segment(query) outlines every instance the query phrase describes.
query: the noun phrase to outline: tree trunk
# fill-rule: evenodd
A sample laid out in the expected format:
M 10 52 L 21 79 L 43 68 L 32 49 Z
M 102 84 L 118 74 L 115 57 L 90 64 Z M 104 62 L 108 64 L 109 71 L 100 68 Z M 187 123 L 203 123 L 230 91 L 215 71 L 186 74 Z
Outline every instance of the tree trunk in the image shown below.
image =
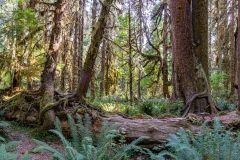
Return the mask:
M 139 5 L 138 7 L 138 11 L 139 27 L 139 45 L 140 55 L 141 55 L 143 48 L 143 14 L 142 16 L 143 10 L 143 4 L 142 0 L 139 0 L 138 5 Z M 140 100 L 142 96 L 141 89 L 142 72 L 141 68 L 138 68 L 138 84 L 137 82 L 138 86 L 138 99 Z M 139 62 L 140 64 L 138 65 L 141 65 L 141 61 Z
M 97 12 L 98 4 L 97 0 L 93 0 L 92 9 L 92 31 L 94 31 L 96 23 L 97 17 Z M 93 68 L 93 74 L 92 72 L 93 76 L 91 77 L 90 86 L 90 91 L 91 99 L 94 100 L 95 98 L 95 68 Z
M 105 82 L 108 82 L 106 83 L 105 84 L 105 94 L 107 97 L 110 93 L 110 89 L 111 85 L 112 84 L 108 83 L 110 81 L 111 65 L 112 57 L 111 53 L 112 55 L 110 43 L 107 43 L 106 56 L 106 69 L 105 78 Z
M 62 58 L 62 62 L 64 65 L 64 67 L 62 69 L 60 81 L 60 87 L 62 92 L 66 92 L 67 76 L 68 72 L 67 74 L 67 56 L 69 48 L 69 45 L 67 35 L 64 35 L 63 40 L 64 40 L 63 49 Z
M 221 31 L 222 35 L 222 39 L 221 50 L 223 57 L 222 65 L 221 68 L 224 72 L 226 75 L 226 77 L 224 83 L 225 91 L 227 92 L 229 91 L 230 77 L 231 77 L 230 70 L 231 72 L 230 65 L 230 56 L 228 50 L 229 39 L 228 24 L 228 1 L 226 0 L 222 0 L 221 2 L 222 11 L 222 15 L 225 15 L 222 21 L 222 25 L 221 23 L 222 29 Z M 226 97 L 228 95 L 227 93 Z
M 41 84 L 40 91 L 41 95 L 40 112 L 50 103 L 54 102 L 54 84 L 56 68 L 59 51 L 61 44 L 61 22 L 63 17 L 63 13 L 66 6 L 67 2 L 66 0 L 58 0 L 55 5 L 56 5 L 55 11 L 54 12 L 53 25 L 52 32 L 50 38 L 49 51 L 48 49 L 47 59 L 45 63 L 45 65 L 41 78 Z M 42 129 L 47 129 L 52 126 L 53 126 L 54 120 L 55 118 L 54 113 L 51 109 L 50 111 L 46 112 L 44 116 L 44 120 L 43 124 Z
M 103 38 L 104 30 L 106 26 L 107 19 L 110 13 L 110 9 L 113 2 L 113 0 L 105 0 L 103 3 L 103 4 L 99 18 L 92 33 L 92 36 L 90 45 L 87 53 L 86 58 L 83 69 L 81 78 L 79 84 L 78 89 L 76 93 L 76 98 L 80 99 L 80 100 L 85 97 L 86 97 L 87 91 L 88 90 L 90 81 L 93 75 L 93 70 L 98 53 L 98 52 L 100 45 L 101 42 Z
M 73 49 L 73 56 L 72 73 L 73 77 L 72 81 L 72 85 L 73 91 L 76 91 L 78 85 L 79 73 L 79 59 L 75 57 L 79 57 L 79 41 L 78 43 L 79 37 L 79 24 L 80 18 L 79 19 L 79 14 L 78 10 L 75 14 L 74 34 Z
M 229 35 L 230 43 L 230 66 L 231 70 L 230 74 L 231 74 L 230 80 L 231 82 L 230 95 L 229 95 L 230 97 L 234 95 L 235 87 L 236 71 L 236 60 L 235 43 L 235 12 L 234 14 L 235 10 L 235 0 L 231 0 L 230 19 L 231 17 L 230 26 L 230 31 Z
M 131 29 L 131 9 L 130 0 L 129 2 L 128 17 L 129 28 L 128 29 L 128 46 L 129 48 L 128 55 L 129 53 L 128 58 L 129 76 L 129 91 L 130 103 L 134 102 L 133 101 L 133 72 L 132 57 L 132 46 L 131 42 L 132 44 L 131 38 L 132 40 L 131 33 L 132 35 L 131 31 L 132 27 Z
M 179 91 L 175 92 L 178 93 L 177 97 L 183 97 L 184 102 L 186 103 L 186 107 L 184 109 L 184 115 L 190 112 L 195 113 L 207 112 L 214 113 L 217 111 L 212 101 L 208 82 L 206 75 L 201 65 L 197 64 L 197 61 L 193 51 L 193 35 L 191 13 L 191 9 L 190 11 L 191 6 L 190 1 L 186 0 L 172 0 L 170 5 L 171 7 L 173 31 L 173 42 L 174 46 L 173 50 L 174 54 L 174 64 L 176 75 L 176 81 Z M 199 84 L 204 84 L 204 90 L 199 90 Z M 204 98 L 204 102 L 207 102 L 207 105 L 200 100 Z
M 105 63 L 106 57 L 106 44 L 107 42 L 104 38 L 103 41 L 101 51 L 102 56 L 101 59 L 101 68 L 100 75 L 101 79 L 100 86 L 100 97 L 104 96 L 105 82 L 105 67 L 106 61 Z
M 21 79 L 20 72 L 15 70 L 14 69 L 12 76 L 12 90 L 19 90 L 21 86 Z
M 208 0 L 193 0 L 192 3 L 192 10 L 193 36 L 195 46 L 194 49 L 194 53 L 196 56 L 198 60 L 198 61 L 202 66 L 205 72 L 207 77 L 209 77 L 208 62 Z
M 163 89 L 162 87 L 163 91 L 163 94 L 164 98 L 170 98 L 169 89 L 168 72 L 168 33 L 167 29 L 168 25 L 168 20 L 167 22 L 168 17 L 166 12 L 164 12 L 164 16 L 163 31 L 163 56 L 162 73 Z M 165 10 L 167 10 L 166 8 Z
M 240 29 L 240 4 L 238 0 L 238 25 L 237 40 L 237 81 L 238 87 L 237 91 L 238 97 L 238 106 L 237 111 L 238 109 L 238 113 L 240 113 L 240 86 L 239 88 L 240 84 L 240 31 L 239 33 Z
M 84 23 L 85 9 L 85 0 L 79 0 L 79 8 L 80 16 L 79 31 L 79 41 L 78 39 L 79 45 L 79 58 L 78 56 L 79 62 L 78 60 L 79 64 L 78 63 L 79 67 L 77 68 L 79 68 L 78 81 L 79 83 L 81 75 L 83 66 L 83 50 L 84 44 L 83 46 L 84 41 L 83 43 L 84 37 L 84 29 L 85 21 Z

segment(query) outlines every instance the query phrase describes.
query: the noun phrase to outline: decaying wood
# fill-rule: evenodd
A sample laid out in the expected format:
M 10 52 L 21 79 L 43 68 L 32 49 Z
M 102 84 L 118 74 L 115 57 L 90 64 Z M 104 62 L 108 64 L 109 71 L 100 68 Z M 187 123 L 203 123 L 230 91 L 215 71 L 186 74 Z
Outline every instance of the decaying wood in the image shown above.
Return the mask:
M 168 137 L 169 137 L 169 134 L 174 134 L 181 128 L 183 128 L 192 131 L 193 133 L 197 133 L 200 129 L 201 127 L 199 124 L 203 124 L 201 123 L 206 122 L 211 126 L 212 123 L 216 118 L 220 120 L 222 124 L 227 128 L 225 129 L 235 129 L 235 130 L 239 129 L 240 125 L 240 115 L 236 114 L 236 112 L 232 112 L 225 115 L 214 117 L 211 116 L 207 114 L 208 115 L 200 115 L 190 114 L 188 117 L 184 118 L 178 118 L 150 119 L 130 119 L 117 115 L 112 115 L 108 117 L 103 119 L 111 125 L 118 125 L 120 133 L 126 136 L 127 139 L 131 141 L 132 140 L 136 139 L 142 136 L 144 136 L 149 137 L 144 140 L 143 144 L 146 145 L 160 144 L 160 145 L 166 142 Z M 195 124 L 192 123 L 197 123 Z
M 148 137 L 143 142 L 144 146 L 149 146 L 156 145 L 164 143 L 170 134 L 174 134 L 181 128 L 187 129 L 193 131 L 194 133 L 198 132 L 202 123 L 206 121 L 211 125 L 215 117 L 209 114 L 202 114 L 198 115 L 192 114 L 188 114 L 188 116 L 184 118 L 166 118 L 162 119 L 154 118 L 131 118 L 123 115 L 117 114 L 108 114 L 100 111 L 90 104 L 85 101 L 81 103 L 77 102 L 72 99 L 73 95 L 67 95 L 65 96 L 55 91 L 55 102 L 51 105 L 49 107 L 60 119 L 64 127 L 69 127 L 66 124 L 67 118 L 67 114 L 74 116 L 76 113 L 82 115 L 87 113 L 92 117 L 93 127 L 94 131 L 99 131 L 104 121 L 109 125 L 117 126 L 120 133 L 126 136 L 127 140 L 131 141 L 138 138 L 142 136 Z M 39 126 L 39 121 L 44 113 L 40 112 L 40 97 L 38 92 L 23 92 L 21 93 L 17 93 L 16 95 L 6 99 L 0 103 L 0 111 L 4 117 L 8 120 L 12 120 L 20 122 L 26 125 L 32 126 L 36 127 Z M 239 129 L 240 125 L 240 115 L 234 112 L 224 115 L 216 116 L 223 124 L 227 128 L 235 129 Z

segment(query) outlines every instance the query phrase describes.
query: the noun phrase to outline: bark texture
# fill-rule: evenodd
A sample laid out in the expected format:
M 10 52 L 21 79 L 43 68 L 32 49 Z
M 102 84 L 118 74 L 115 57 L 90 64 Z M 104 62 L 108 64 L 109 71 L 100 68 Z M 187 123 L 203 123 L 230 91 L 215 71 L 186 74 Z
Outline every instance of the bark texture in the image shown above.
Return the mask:
M 94 68 L 95 63 L 98 53 L 101 42 L 103 38 L 104 32 L 104 30 L 106 26 L 107 19 L 110 13 L 110 9 L 113 2 L 113 0 L 105 0 L 102 5 L 103 5 L 101 11 L 99 18 L 94 29 L 92 33 L 92 37 L 90 45 L 87 53 L 86 58 L 83 69 L 81 78 L 79 84 L 78 89 L 76 94 L 76 98 L 80 99 L 85 98 L 89 87 L 89 84 L 94 72 L 93 68 Z
M 175 92 L 177 97 L 182 98 L 186 104 L 184 111 L 184 115 L 190 112 L 193 113 L 197 113 L 206 112 L 215 113 L 216 109 L 211 97 L 210 90 L 206 74 L 201 64 L 198 63 L 196 56 L 194 53 L 193 42 L 193 35 L 191 11 L 191 2 L 187 0 L 172 0 L 170 5 L 171 9 L 172 20 L 173 30 L 173 42 L 174 46 L 173 48 L 174 60 L 175 84 L 176 82 L 175 89 L 179 90 Z
M 193 0 L 192 3 L 192 15 L 193 31 L 194 43 L 195 47 L 194 48 L 194 52 L 199 62 L 202 66 L 205 72 L 207 77 L 209 77 L 208 64 L 208 0 Z
M 43 110 L 49 103 L 53 103 L 54 99 L 54 84 L 56 71 L 57 61 L 58 56 L 60 47 L 61 45 L 61 22 L 63 17 L 63 13 L 65 8 L 67 4 L 67 0 L 59 0 L 55 3 L 56 7 L 54 12 L 53 25 L 52 32 L 50 38 L 50 42 L 47 57 L 47 61 L 46 59 L 45 65 L 41 78 L 41 83 L 40 92 L 42 97 L 41 98 L 40 110 Z M 50 110 L 50 111 L 46 112 L 44 118 L 43 129 L 47 129 L 52 126 L 55 118 L 54 113 L 54 112 Z
M 238 113 L 240 113 L 240 86 L 239 88 L 240 84 L 240 15 L 239 17 L 240 13 L 240 3 L 238 3 L 238 25 L 237 40 L 237 81 L 238 87 L 237 91 L 238 97 Z

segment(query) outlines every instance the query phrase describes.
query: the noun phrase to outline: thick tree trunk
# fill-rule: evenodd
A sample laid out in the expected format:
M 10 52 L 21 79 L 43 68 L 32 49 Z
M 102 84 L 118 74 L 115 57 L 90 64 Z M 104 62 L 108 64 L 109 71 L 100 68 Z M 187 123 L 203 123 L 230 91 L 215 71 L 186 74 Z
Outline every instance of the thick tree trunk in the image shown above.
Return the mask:
M 173 48 L 174 56 L 174 64 L 176 75 L 176 81 L 179 91 L 175 92 L 178 93 L 177 97 L 183 97 L 183 99 L 186 104 L 184 111 L 184 115 L 189 112 L 196 113 L 206 112 L 215 113 L 216 109 L 212 101 L 208 82 L 206 75 L 201 65 L 199 65 L 193 51 L 193 35 L 191 13 L 191 9 L 190 11 L 191 6 L 190 1 L 186 0 L 171 0 L 171 7 L 173 31 L 173 38 L 174 50 Z M 205 90 L 200 90 L 199 85 L 204 85 Z M 203 104 L 202 99 L 205 99 Z
M 205 71 L 206 78 L 201 75 L 202 73 L 197 72 L 197 91 L 202 92 L 207 89 L 210 93 L 210 88 L 207 88 L 210 86 L 206 86 L 206 83 L 209 83 L 209 79 L 208 56 L 208 0 L 200 0 L 202 1 L 197 0 L 193 0 L 192 3 L 192 14 L 193 34 L 193 39 L 194 47 L 193 49 L 196 60 L 197 66 L 198 64 L 200 68 L 203 68 L 204 73 Z M 201 99 L 196 103 L 199 103 L 199 106 L 207 106 L 208 104 L 208 100 L 206 99 Z
M 192 10 L 193 36 L 195 46 L 194 49 L 194 53 L 198 59 L 199 63 L 201 63 L 202 66 L 205 72 L 207 77 L 209 77 L 208 62 L 208 0 L 193 0 L 192 3 Z
M 66 6 L 67 2 L 66 0 L 58 0 L 56 3 L 56 7 L 54 12 L 53 25 L 52 32 L 51 34 L 49 48 L 47 56 L 47 61 L 46 59 L 45 65 L 41 78 L 41 83 L 40 92 L 42 97 L 41 98 L 40 111 L 44 109 L 49 103 L 53 103 L 54 99 L 54 85 L 56 68 L 58 55 L 59 53 L 59 49 L 61 45 L 61 39 L 60 41 L 61 31 L 61 22 L 63 17 L 63 13 Z M 41 129 L 47 129 L 52 126 L 53 126 L 54 118 L 55 120 L 54 112 L 50 110 L 50 111 L 46 112 L 44 117 L 43 128 Z
M 87 54 L 83 69 L 81 78 L 79 84 L 78 89 L 76 93 L 76 98 L 81 99 L 85 97 L 86 97 L 87 91 L 88 90 L 90 81 L 93 75 L 93 70 L 98 53 L 99 47 L 101 42 L 103 38 L 104 30 L 106 26 L 107 19 L 110 13 L 110 9 L 113 2 L 113 0 L 105 0 L 103 3 L 103 4 L 100 15 L 98 21 L 95 26 L 95 28 L 92 33 L 92 37 L 91 41 Z
M 237 82 L 238 86 L 240 86 L 240 3 L 238 3 L 238 25 L 237 40 Z M 238 113 L 240 113 L 240 87 L 238 87 L 237 91 L 238 97 Z
M 93 0 L 92 9 L 92 31 L 96 30 L 95 29 L 96 22 L 97 18 L 97 12 L 98 4 L 97 0 Z M 94 100 L 95 98 L 95 66 L 93 69 L 93 74 L 92 72 L 93 76 L 91 77 L 90 86 L 90 91 L 91 99 Z

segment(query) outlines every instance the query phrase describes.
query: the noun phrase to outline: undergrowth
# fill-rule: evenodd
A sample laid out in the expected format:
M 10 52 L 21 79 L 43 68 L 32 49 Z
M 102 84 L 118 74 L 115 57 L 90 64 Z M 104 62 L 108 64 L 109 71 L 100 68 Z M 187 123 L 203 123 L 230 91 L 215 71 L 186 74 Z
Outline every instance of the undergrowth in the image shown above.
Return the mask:
M 213 129 L 210 129 L 205 123 L 200 132 L 196 135 L 190 132 L 185 131 L 184 129 L 180 129 L 177 134 L 170 135 L 166 147 L 169 147 L 169 150 L 161 152 L 161 156 L 166 156 L 171 157 L 177 160 L 239 160 L 240 154 L 240 134 L 236 134 L 230 131 L 226 131 L 219 121 L 216 119 L 213 125 Z M 151 155 L 151 152 L 148 153 Z
M 48 145 L 47 143 L 34 139 L 34 142 L 40 145 L 32 151 L 37 152 L 41 152 L 46 151 L 50 152 L 55 159 L 62 160 L 113 160 L 128 159 L 132 152 L 136 150 L 140 150 L 140 148 L 136 146 L 139 142 L 143 140 L 143 138 L 140 138 L 134 141 L 130 144 L 124 144 L 124 139 L 120 138 L 121 140 L 120 144 L 115 143 L 115 138 L 120 137 L 122 137 L 118 134 L 117 130 L 113 129 L 106 125 L 103 126 L 101 131 L 99 135 L 95 137 L 92 131 L 90 116 L 86 115 L 83 119 L 77 114 L 77 124 L 71 116 L 68 116 L 68 123 L 70 128 L 71 134 L 71 139 L 67 139 L 63 134 L 59 118 L 55 122 L 55 129 L 50 131 L 58 136 L 62 143 L 64 148 L 63 152 L 57 150 Z
M 94 105 L 99 107 L 103 110 L 109 112 L 118 112 L 130 115 L 131 116 L 139 115 L 143 114 L 155 117 L 161 117 L 167 115 L 175 116 L 179 116 L 182 109 L 184 105 L 182 101 L 172 101 L 168 99 L 151 99 L 138 101 L 130 105 L 130 103 L 123 100 L 119 98 L 114 97 L 105 97 L 101 99 L 96 99 L 93 103 Z
M 17 141 L 8 141 L 8 138 L 4 131 L 4 129 L 5 129 L 10 126 L 10 124 L 6 122 L 2 121 L 0 121 L 0 134 L 1 132 L 0 137 L 0 159 L 3 160 L 15 160 L 17 159 L 16 146 L 17 146 L 19 142 Z M 30 158 L 27 152 L 23 157 L 23 160 L 30 160 Z

